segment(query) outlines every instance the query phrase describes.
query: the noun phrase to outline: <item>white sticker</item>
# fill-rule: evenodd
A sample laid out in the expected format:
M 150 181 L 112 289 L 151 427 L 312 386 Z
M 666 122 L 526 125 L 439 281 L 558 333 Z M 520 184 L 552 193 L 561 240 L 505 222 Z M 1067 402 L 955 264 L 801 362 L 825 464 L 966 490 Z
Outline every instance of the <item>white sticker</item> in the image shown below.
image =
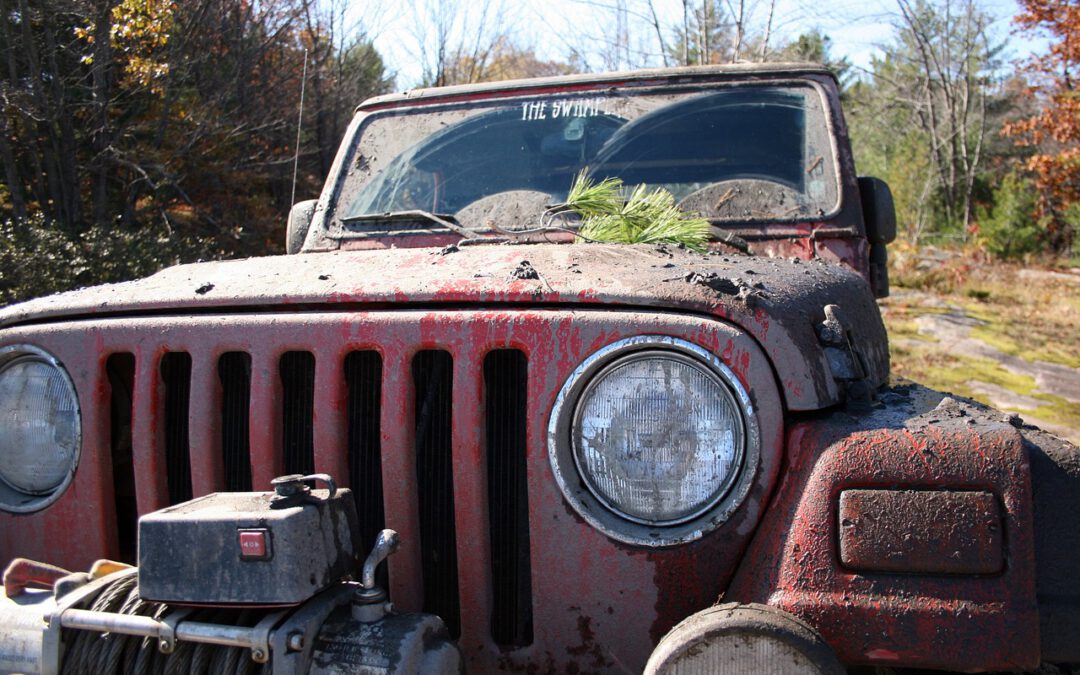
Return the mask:
M 550 101 L 535 101 L 522 103 L 522 121 L 528 121 L 564 118 L 580 118 L 591 117 L 608 114 L 605 105 L 608 99 L 601 97 L 581 99 L 569 99 Z

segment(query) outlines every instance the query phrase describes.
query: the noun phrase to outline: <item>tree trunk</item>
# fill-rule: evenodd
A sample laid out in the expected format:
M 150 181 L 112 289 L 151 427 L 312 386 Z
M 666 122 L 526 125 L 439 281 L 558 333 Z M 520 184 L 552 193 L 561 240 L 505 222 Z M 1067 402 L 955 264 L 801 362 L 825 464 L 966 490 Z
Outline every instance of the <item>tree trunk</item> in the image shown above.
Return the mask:
M 110 79 L 111 53 L 110 29 L 111 25 L 111 2 L 104 1 L 100 3 L 95 21 L 94 42 L 94 60 L 92 70 L 92 81 L 94 105 L 93 127 L 91 131 L 92 146 L 94 151 L 93 167 L 92 216 L 93 222 L 98 225 L 105 225 L 109 219 L 108 214 L 108 194 L 109 162 L 108 153 L 111 142 L 108 113 L 111 93 Z
M 0 110 L 0 161 L 3 161 L 14 217 L 18 220 L 24 220 L 27 215 L 23 193 L 23 186 L 16 162 L 8 140 L 9 130 L 7 110 Z
M 83 221 L 78 162 L 78 145 L 73 123 L 73 110 L 68 104 L 68 98 L 65 90 L 66 82 L 59 74 L 66 71 L 59 66 L 58 58 L 59 50 L 51 23 L 46 23 L 44 32 L 47 59 L 53 76 L 51 82 L 56 124 L 59 129 L 58 148 L 58 164 L 60 171 L 60 185 L 65 215 L 64 222 L 70 225 L 81 225 Z
M 35 159 L 40 158 L 36 170 L 39 185 L 38 200 L 43 211 L 53 220 L 64 220 L 65 202 L 61 184 L 60 170 L 56 160 L 57 142 L 55 128 L 50 122 L 56 116 L 56 112 L 46 97 L 38 50 L 35 38 L 31 30 L 31 13 L 25 0 L 19 0 L 19 11 L 24 18 L 21 22 L 23 42 L 23 51 L 28 69 L 27 77 L 32 81 L 31 98 L 34 109 L 35 119 L 28 120 L 28 124 L 37 128 L 38 133 L 34 135 L 33 143 L 37 150 Z M 45 31 L 49 30 L 49 24 L 45 21 Z

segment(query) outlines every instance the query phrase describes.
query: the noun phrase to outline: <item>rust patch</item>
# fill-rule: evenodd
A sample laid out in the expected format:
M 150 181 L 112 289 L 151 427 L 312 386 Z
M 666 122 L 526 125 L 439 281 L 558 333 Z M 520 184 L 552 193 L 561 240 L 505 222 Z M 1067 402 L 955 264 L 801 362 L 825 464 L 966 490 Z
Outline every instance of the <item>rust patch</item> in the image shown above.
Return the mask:
M 841 563 L 851 569 L 865 571 L 935 574 L 992 574 L 1002 571 L 1003 561 L 1000 507 L 992 493 L 980 491 L 872 490 L 844 490 L 840 495 L 838 512 Z
M 569 610 L 578 613 L 576 624 L 578 635 L 580 639 L 580 644 L 567 647 L 566 652 L 574 658 L 569 665 L 579 669 L 582 665 L 580 661 L 583 657 L 591 657 L 591 662 L 587 664 L 587 668 L 598 669 L 608 669 L 616 664 L 603 647 L 597 643 L 595 631 L 593 630 L 591 617 L 581 614 L 582 608 L 573 605 Z M 577 672 L 594 672 L 590 670 L 577 670 Z
M 713 561 L 728 559 L 737 560 L 746 546 L 746 538 L 737 536 L 730 532 L 721 532 L 693 543 L 668 550 L 653 552 L 648 555 L 655 562 L 654 583 L 660 591 L 657 596 L 656 609 L 656 619 L 650 627 L 650 637 L 655 644 L 677 624 L 688 616 L 703 608 L 701 598 L 705 597 L 714 602 L 721 598 L 734 569 L 731 565 L 716 566 Z M 682 589 L 691 579 L 694 585 L 693 594 Z

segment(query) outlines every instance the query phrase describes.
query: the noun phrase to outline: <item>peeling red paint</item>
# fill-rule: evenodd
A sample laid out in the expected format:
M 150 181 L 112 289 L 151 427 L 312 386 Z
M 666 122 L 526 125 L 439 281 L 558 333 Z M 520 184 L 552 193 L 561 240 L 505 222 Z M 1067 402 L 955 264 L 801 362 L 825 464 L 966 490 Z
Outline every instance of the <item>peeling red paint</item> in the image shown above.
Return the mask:
M 788 432 L 787 469 L 776 497 L 730 589 L 727 599 L 766 603 L 797 615 L 816 628 L 846 664 L 869 664 L 901 661 L 905 666 L 962 670 L 1027 670 L 1039 665 L 1039 622 L 1035 601 L 1030 474 L 1021 438 L 1017 430 L 977 408 L 955 403 L 915 416 L 906 403 L 896 402 L 861 420 L 841 414 L 796 425 Z M 841 491 L 852 488 L 981 490 L 997 496 L 1002 506 L 1007 565 L 1001 574 L 953 576 L 848 571 L 839 566 L 837 505 Z
M 385 359 L 381 424 L 386 525 L 402 532 L 404 544 L 391 561 L 391 595 L 403 610 L 421 609 L 414 471 L 410 362 L 417 349 L 447 349 L 454 359 L 454 485 L 463 624 L 462 644 L 474 669 L 525 668 L 549 662 L 555 672 L 602 670 L 597 657 L 640 671 L 657 637 L 692 611 L 712 605 L 731 575 L 767 502 L 780 465 L 783 406 L 767 363 L 757 342 L 729 325 L 708 319 L 653 312 L 579 310 L 455 310 L 328 312 L 218 316 L 103 318 L 87 323 L 46 324 L 7 329 L 4 340 L 37 344 L 71 365 L 91 354 L 130 352 L 136 356 L 136 426 L 148 441 L 140 445 L 137 474 L 140 513 L 156 508 L 167 499 L 157 384 L 159 358 L 168 350 L 187 351 L 193 357 L 193 393 L 216 384 L 215 358 L 259 338 L 252 359 L 250 431 L 254 489 L 267 489 L 270 478 L 281 473 L 283 454 L 280 417 L 284 397 L 278 367 L 282 352 L 299 349 L 313 352 L 316 370 L 315 460 L 317 469 L 333 471 L 342 486 L 347 484 L 341 361 L 352 350 L 376 347 Z M 555 483 L 547 453 L 547 415 L 564 380 L 593 350 L 640 333 L 692 337 L 707 349 L 731 345 L 728 367 L 749 369 L 742 375 L 760 403 L 763 469 L 751 496 L 728 523 L 698 545 L 654 551 L 613 542 L 572 513 Z M 482 363 L 486 351 L 510 347 L 523 349 L 530 365 L 527 444 L 535 642 L 530 648 L 506 651 L 492 644 L 488 625 L 492 604 L 487 568 L 486 476 L 482 432 Z M 72 376 L 89 420 L 82 461 L 71 490 L 46 512 L 20 517 L 0 515 L 0 559 L 18 554 L 80 569 L 116 551 L 108 438 L 108 400 L 103 357 L 95 356 L 96 367 L 72 368 Z M 196 493 L 210 489 L 218 481 L 215 455 L 192 448 Z M 193 418 L 191 440 L 209 439 L 204 417 Z M 580 620 L 586 620 L 592 642 L 581 642 Z M 566 650 L 573 645 L 588 646 L 580 655 Z

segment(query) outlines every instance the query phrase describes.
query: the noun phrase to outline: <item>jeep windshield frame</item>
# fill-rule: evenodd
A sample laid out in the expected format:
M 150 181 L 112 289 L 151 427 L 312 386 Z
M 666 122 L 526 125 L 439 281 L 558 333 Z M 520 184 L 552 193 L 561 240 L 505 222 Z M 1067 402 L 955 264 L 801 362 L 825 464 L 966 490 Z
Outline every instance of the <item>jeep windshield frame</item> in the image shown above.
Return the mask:
M 537 226 L 547 207 L 561 202 L 578 172 L 586 168 L 592 178 L 620 177 L 630 187 L 641 183 L 670 190 L 686 210 L 699 213 L 721 228 L 759 238 L 781 236 L 837 216 L 843 204 L 842 168 L 835 136 L 833 101 L 816 78 L 758 78 L 712 81 L 649 82 L 622 86 L 552 86 L 536 92 L 525 88 L 487 91 L 464 99 L 403 101 L 397 105 L 360 106 L 339 159 L 338 179 L 323 197 L 322 233 L 337 241 L 453 232 L 427 219 L 379 218 L 379 214 L 424 211 L 453 215 L 455 224 L 484 235 Z

